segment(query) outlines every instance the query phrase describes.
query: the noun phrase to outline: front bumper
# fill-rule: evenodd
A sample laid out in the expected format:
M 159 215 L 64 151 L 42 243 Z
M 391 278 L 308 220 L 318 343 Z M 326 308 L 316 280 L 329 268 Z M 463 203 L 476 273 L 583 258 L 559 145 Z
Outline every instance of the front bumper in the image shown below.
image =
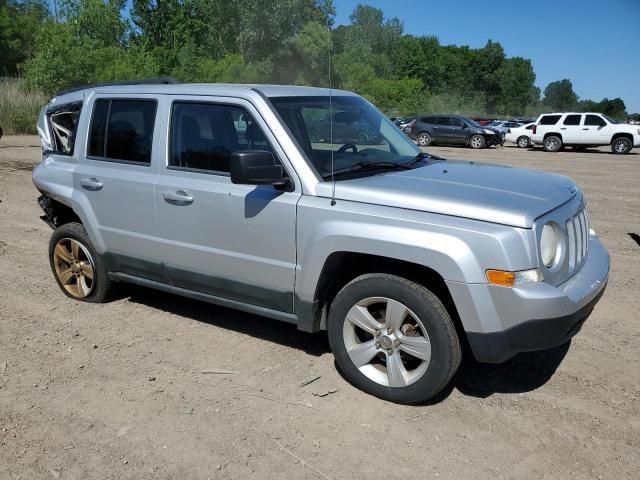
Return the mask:
M 588 256 L 580 270 L 568 280 L 556 287 L 544 282 L 530 284 L 515 288 L 508 288 L 479 284 L 464 284 L 447 282 L 466 331 L 468 341 L 475 358 L 480 362 L 501 363 L 521 352 L 541 350 L 561 345 L 578 333 L 605 290 L 610 266 L 608 253 L 596 235 L 590 235 Z

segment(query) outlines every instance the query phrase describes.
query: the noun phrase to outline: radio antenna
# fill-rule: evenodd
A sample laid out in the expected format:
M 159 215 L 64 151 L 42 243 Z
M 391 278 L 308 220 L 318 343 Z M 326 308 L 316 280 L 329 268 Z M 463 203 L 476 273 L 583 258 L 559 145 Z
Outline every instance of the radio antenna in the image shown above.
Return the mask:
M 327 14 L 328 49 L 328 69 L 329 91 L 329 109 L 330 131 L 330 141 L 331 163 L 331 170 L 332 192 L 330 205 L 333 206 L 336 204 L 335 193 L 336 189 L 336 185 L 334 173 L 334 159 L 333 136 L 333 119 L 332 96 L 332 86 L 331 65 L 332 49 L 331 32 L 329 16 Z

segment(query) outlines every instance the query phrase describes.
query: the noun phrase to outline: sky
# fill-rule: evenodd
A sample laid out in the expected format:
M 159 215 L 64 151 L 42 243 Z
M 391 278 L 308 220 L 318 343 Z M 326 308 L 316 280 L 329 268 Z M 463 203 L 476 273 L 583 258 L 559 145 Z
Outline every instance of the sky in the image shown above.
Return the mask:
M 640 0 L 359 0 L 334 0 L 336 11 L 336 25 L 350 23 L 349 16 L 359 2 L 382 9 L 386 18 L 398 17 L 404 24 L 405 33 L 416 35 L 436 35 L 442 44 L 468 45 L 475 48 L 484 46 L 488 39 L 500 42 L 507 56 L 519 56 L 531 59 L 536 75 L 536 85 L 543 90 L 550 82 L 567 78 L 572 81 L 574 90 L 581 99 L 623 98 L 629 113 L 640 112 Z

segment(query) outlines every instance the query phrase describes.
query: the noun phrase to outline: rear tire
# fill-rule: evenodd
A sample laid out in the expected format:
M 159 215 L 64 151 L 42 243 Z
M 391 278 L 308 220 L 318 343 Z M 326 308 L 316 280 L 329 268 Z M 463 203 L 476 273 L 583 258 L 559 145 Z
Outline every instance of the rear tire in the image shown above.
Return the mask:
M 474 149 L 480 149 L 484 148 L 486 143 L 485 139 L 482 135 L 476 134 L 477 135 L 472 135 L 469 140 L 469 146 Z
M 525 136 L 521 136 L 517 139 L 516 145 L 520 148 L 529 148 L 531 144 L 529 137 Z
M 430 145 L 432 142 L 432 138 L 430 134 L 426 132 L 423 132 L 418 135 L 417 140 L 418 145 L 422 147 L 426 147 Z
M 96 303 L 103 303 L 110 298 L 113 287 L 113 283 L 107 275 L 107 270 L 102 259 L 93 246 L 82 224 L 71 222 L 56 228 L 52 234 L 49 245 L 49 258 L 52 271 L 58 285 L 65 295 L 75 300 Z
M 563 145 L 561 137 L 554 135 L 550 135 L 544 139 L 543 144 L 544 151 L 549 152 L 557 152 L 562 149 Z
M 618 137 L 612 141 L 611 146 L 611 151 L 616 154 L 626 154 L 630 152 L 633 147 L 632 141 L 625 137 Z
M 331 306 L 327 325 L 329 341 L 339 369 L 350 383 L 367 393 L 392 402 L 407 404 L 423 402 L 433 398 L 445 388 L 455 373 L 461 361 L 461 349 L 455 327 L 447 311 L 439 298 L 423 286 L 400 277 L 387 274 L 365 274 L 351 281 L 338 293 Z

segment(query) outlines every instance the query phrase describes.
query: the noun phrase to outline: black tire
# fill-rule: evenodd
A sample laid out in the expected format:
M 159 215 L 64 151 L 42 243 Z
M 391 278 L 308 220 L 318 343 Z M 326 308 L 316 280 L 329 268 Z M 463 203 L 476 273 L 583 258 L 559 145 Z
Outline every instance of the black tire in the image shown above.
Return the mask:
M 517 139 L 516 143 L 519 148 L 528 148 L 532 145 L 531 144 L 530 138 L 524 135 L 522 136 L 521 136 Z
M 625 137 L 618 137 L 613 140 L 611 144 L 611 151 L 616 154 L 627 154 L 632 150 L 633 146 L 633 142 L 629 138 Z
M 338 294 L 331 305 L 328 321 L 328 338 L 339 369 L 350 383 L 367 393 L 395 403 L 408 404 L 424 402 L 438 395 L 447 385 L 457 370 L 461 360 L 461 348 L 455 327 L 447 311 L 439 298 L 422 285 L 397 276 L 386 274 L 365 274 L 351 281 Z M 351 359 L 347 351 L 344 334 L 347 315 L 353 306 L 369 297 L 384 297 L 403 304 L 419 319 L 426 331 L 431 346 L 430 359 L 424 371 L 414 382 L 402 387 L 392 387 L 378 383 L 368 377 L 358 369 Z M 384 350 L 380 353 L 384 359 Z
M 417 137 L 417 142 L 419 146 L 424 147 L 430 146 L 432 142 L 432 138 L 431 135 L 427 132 L 421 132 Z
M 76 300 L 94 303 L 102 303 L 107 301 L 111 296 L 113 289 L 113 282 L 109 279 L 103 259 L 96 251 L 89 238 L 83 225 L 79 223 L 73 222 L 62 225 L 55 229 L 51 237 L 49 244 L 49 259 L 52 272 L 60 289 L 69 297 Z M 82 297 L 70 293 L 62 282 L 56 269 L 57 256 L 54 253 L 59 242 L 65 242 L 68 240 L 73 240 L 79 243 L 89 254 L 88 259 L 92 268 L 92 275 L 90 293 Z
M 476 135 L 472 135 L 469 139 L 469 146 L 473 149 L 481 149 L 485 147 L 486 145 L 485 137 L 479 134 L 474 134 Z
M 544 139 L 543 143 L 543 147 L 544 151 L 549 152 L 557 152 L 563 148 L 563 145 L 561 137 L 554 135 L 550 135 Z

